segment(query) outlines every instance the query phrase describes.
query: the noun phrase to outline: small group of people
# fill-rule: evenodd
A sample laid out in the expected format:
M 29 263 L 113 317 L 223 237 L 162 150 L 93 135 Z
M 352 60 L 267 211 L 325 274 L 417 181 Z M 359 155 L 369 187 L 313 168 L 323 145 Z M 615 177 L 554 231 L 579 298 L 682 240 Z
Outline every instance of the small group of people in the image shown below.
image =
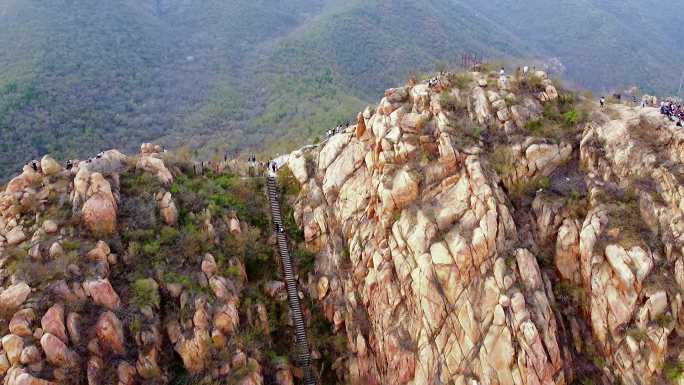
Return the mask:
M 97 159 L 101 159 L 104 155 L 104 152 L 102 151 L 98 153 L 94 158 L 90 158 L 86 160 L 86 163 L 90 163 Z
M 439 74 L 429 79 L 427 83 L 429 88 L 433 88 L 437 86 L 440 82 L 442 78 L 446 76 L 448 74 L 444 71 L 441 71 Z
M 678 127 L 682 127 L 684 123 L 684 106 L 680 103 L 676 102 L 672 100 L 661 101 L 660 110 L 661 114 L 666 116 L 670 120 L 675 122 Z
M 96 160 L 104 157 L 105 153 L 104 151 L 101 151 L 94 157 L 89 158 L 83 162 L 87 164 L 91 163 Z M 71 170 L 77 165 L 78 161 L 75 161 L 70 159 L 65 162 L 65 170 Z M 38 172 L 40 168 L 40 161 L 33 159 L 29 164 L 34 172 Z
M 329 129 L 326 133 L 326 139 L 328 139 L 333 136 L 347 129 L 350 125 L 350 121 L 347 121 L 342 124 L 338 125 L 334 128 Z

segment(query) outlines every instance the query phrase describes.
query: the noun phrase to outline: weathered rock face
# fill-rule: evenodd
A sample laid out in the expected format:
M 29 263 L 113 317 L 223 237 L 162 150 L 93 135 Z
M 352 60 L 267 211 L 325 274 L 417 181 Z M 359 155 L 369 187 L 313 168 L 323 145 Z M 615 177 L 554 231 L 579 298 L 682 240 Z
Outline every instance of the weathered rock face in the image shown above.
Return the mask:
M 154 153 L 151 154 L 143 152 L 140 157 L 136 166 L 139 169 L 151 173 L 156 176 L 161 183 L 165 185 L 169 185 L 173 180 L 173 176 L 166 167 L 162 159 L 160 159 L 158 154 Z
M 540 177 L 547 177 L 557 169 L 560 165 L 569 161 L 572 153 L 572 147 L 569 143 L 553 144 L 537 138 L 527 138 L 524 142 L 512 144 L 509 149 L 512 155 L 510 159 L 511 165 L 514 171 L 506 175 L 502 182 L 510 189 Z
M 561 104 L 570 102 L 541 72 L 527 89 L 512 77 L 472 72 L 466 75 L 466 86 L 445 75 L 430 86 L 423 84 L 389 89 L 376 108 L 365 108 L 354 125 L 320 145 L 308 146 L 282 159 L 302 188 L 293 208 L 308 248 L 318 254 L 312 270 L 302 263 L 298 278 L 302 292 L 319 305 L 303 309 L 312 333 L 321 334 L 319 315 L 327 317 L 337 338 L 312 339 L 314 365 L 336 373 L 341 384 L 563 385 L 577 383 L 652 385 L 663 383 L 684 367 L 682 294 L 684 283 L 684 135 L 660 117 L 656 109 L 613 106 L 590 114 L 592 122 L 548 138 L 529 137 Z M 46 157 L 37 173 L 29 166 L 0 193 L 0 331 L 0 381 L 7 385 L 175 383 L 178 366 L 205 382 L 249 384 L 293 384 L 303 372 L 259 349 L 291 343 L 286 285 L 269 273 L 278 269 L 267 256 L 272 244 L 262 226 L 255 225 L 254 208 L 268 208 L 264 201 L 250 201 L 245 210 L 226 207 L 204 194 L 233 176 L 191 175 L 192 164 L 147 143 L 133 160 L 113 149 L 65 171 Z M 227 167 L 242 177 L 235 196 L 264 187 L 235 171 L 246 167 L 235 162 Z M 140 185 L 145 172 L 174 187 Z M 538 188 L 514 190 L 540 181 Z M 293 350 L 275 353 L 293 358 Z
M 46 155 L 40 161 L 42 173 L 48 176 L 53 175 L 59 173 L 62 169 L 61 165 L 48 155 Z
M 565 268 L 563 276 L 578 283 L 588 297 L 583 310 L 588 313 L 593 333 L 615 375 L 628 384 L 655 383 L 668 355 L 678 357 L 682 349 L 676 344 L 668 343 L 668 338 L 675 329 L 679 335 L 682 330 L 681 294 L 682 252 L 681 229 L 683 225 L 680 206 L 680 192 L 684 190 L 675 177 L 679 172 L 683 135 L 661 120 L 656 109 L 633 110 L 618 106 L 619 119 L 613 119 L 602 125 L 590 124 L 583 134 L 580 154 L 583 165 L 589 172 L 587 178 L 591 187 L 589 198 L 590 210 L 582 224 L 574 223 L 558 234 L 559 256 Z
M 83 218 L 85 223 L 92 232 L 99 235 L 110 235 L 116 230 L 117 220 L 117 203 L 112 193 L 110 183 L 99 173 L 93 173 L 89 175 L 89 180 L 85 194 L 86 199 L 82 209 Z M 81 178 L 85 178 L 86 171 L 83 175 L 80 170 Z
M 325 312 L 336 325 L 344 324 L 352 353 L 346 364 L 350 384 L 402 384 L 467 383 L 534 384 L 565 383 L 557 322 L 551 307 L 554 301 L 549 282 L 542 275 L 535 258 L 528 250 L 520 247 L 511 209 L 493 171 L 478 150 L 459 148 L 457 125 L 446 112 L 435 112 L 437 94 L 417 86 L 405 93 L 393 94 L 392 101 L 386 98 L 364 122 L 366 128 L 361 137 L 353 135 L 356 130 L 334 136 L 319 150 L 313 150 L 289 163 L 294 175 L 303 183 L 295 218 L 302 227 L 309 246 L 320 251 L 315 272 L 325 278 L 315 279 L 310 291 L 317 294 Z M 571 154 L 571 146 L 530 143 L 520 149 L 525 156 L 524 178 L 548 174 Z M 477 86 L 472 92 L 473 118 L 482 123 L 492 120 L 487 92 Z M 419 113 L 424 122 L 404 126 L 397 114 Z M 428 162 L 417 157 L 422 151 L 434 154 Z M 315 174 L 304 174 L 304 170 L 317 170 Z
M 157 197 L 159 210 L 162 217 L 165 223 L 170 226 L 174 226 L 178 220 L 178 214 L 177 209 L 170 193 L 168 192 L 162 192 L 164 193 L 159 193 Z

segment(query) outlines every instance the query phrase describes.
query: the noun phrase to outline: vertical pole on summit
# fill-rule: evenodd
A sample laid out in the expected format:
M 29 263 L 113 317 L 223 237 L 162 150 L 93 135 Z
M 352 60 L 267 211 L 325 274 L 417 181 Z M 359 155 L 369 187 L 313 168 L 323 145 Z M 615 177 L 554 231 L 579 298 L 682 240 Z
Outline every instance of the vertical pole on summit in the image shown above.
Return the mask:
M 683 95 L 681 94 L 683 83 L 684 85 L 684 69 L 682 72 L 682 75 L 680 79 L 680 83 L 677 95 L 678 97 L 682 97 Z

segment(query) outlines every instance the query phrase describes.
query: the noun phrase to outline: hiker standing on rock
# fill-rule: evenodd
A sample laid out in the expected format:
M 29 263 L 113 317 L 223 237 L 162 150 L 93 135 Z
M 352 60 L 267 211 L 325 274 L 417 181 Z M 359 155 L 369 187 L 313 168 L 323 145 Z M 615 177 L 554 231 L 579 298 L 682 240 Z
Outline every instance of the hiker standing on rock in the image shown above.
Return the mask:
M 603 108 L 605 106 L 605 102 L 606 100 L 604 96 L 602 96 L 599 100 L 601 108 Z

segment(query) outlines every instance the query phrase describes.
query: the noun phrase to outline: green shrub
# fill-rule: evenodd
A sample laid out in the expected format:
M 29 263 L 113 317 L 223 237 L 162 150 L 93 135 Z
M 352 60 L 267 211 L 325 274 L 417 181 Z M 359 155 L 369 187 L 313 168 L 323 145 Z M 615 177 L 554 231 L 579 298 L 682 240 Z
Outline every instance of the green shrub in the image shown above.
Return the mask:
M 666 313 L 660 313 L 655 319 L 656 322 L 659 326 L 665 328 L 670 326 L 674 320 L 672 316 L 670 314 Z
M 554 293 L 557 299 L 562 302 L 567 303 L 573 304 L 580 307 L 588 305 L 588 300 L 586 292 L 583 287 L 566 281 L 563 281 L 558 284 L 554 286 Z
M 179 237 L 180 233 L 176 228 L 168 226 L 163 226 L 160 232 L 160 238 L 159 240 L 162 245 L 169 245 L 174 243 Z
M 515 170 L 513 153 L 509 147 L 504 145 L 501 145 L 494 148 L 490 155 L 489 159 L 490 163 L 497 173 L 502 179 L 507 179 L 513 174 Z
M 295 251 L 294 256 L 296 262 L 298 267 L 298 272 L 303 276 L 307 275 L 314 270 L 316 259 L 317 254 L 310 251 L 304 247 L 300 247 Z
M 571 111 L 566 112 L 563 116 L 563 121 L 566 127 L 571 127 L 578 123 L 578 114 L 576 110 L 574 109 L 569 110 Z
M 439 100 L 440 104 L 444 109 L 449 111 L 453 111 L 457 110 L 458 106 L 458 101 L 455 96 L 453 96 L 450 92 L 446 91 L 444 91 L 440 93 Z
M 28 257 L 28 251 L 24 248 L 16 246 L 14 247 L 9 247 L 9 248 L 5 250 L 6 255 L 8 255 L 10 259 L 19 260 L 20 260 L 24 259 Z
M 538 76 L 534 75 L 530 75 L 524 80 L 521 83 L 524 88 L 531 92 L 540 92 L 545 90 L 544 82 L 542 78 Z
M 156 241 L 149 241 L 144 244 L 142 248 L 143 253 L 147 256 L 151 256 L 149 257 L 155 256 L 160 252 L 160 248 L 161 248 L 160 242 L 155 240 Z
M 81 245 L 80 241 L 76 240 L 62 240 L 61 244 L 64 250 L 68 252 L 69 251 L 79 250 Z
M 555 105 L 551 104 L 545 104 L 543 108 L 542 115 L 544 118 L 548 120 L 557 122 L 561 120 L 561 116 L 559 111 L 557 107 Z
M 123 231 L 123 240 L 129 240 L 144 241 L 156 237 L 156 231 L 153 229 L 131 229 L 129 228 Z
M 638 327 L 633 327 L 628 330 L 627 333 L 629 335 L 633 338 L 638 342 L 642 342 L 647 340 L 648 339 L 648 335 L 646 331 Z
M 545 176 L 537 178 L 537 183 L 536 183 L 538 188 L 548 190 L 551 186 L 551 179 L 548 177 Z
M 134 282 L 131 289 L 131 302 L 140 307 L 149 306 L 159 307 L 160 299 L 158 290 L 158 286 L 154 280 L 150 278 L 145 279 L 139 279 Z
M 165 283 L 169 284 L 170 283 L 177 283 L 187 289 L 192 290 L 199 285 L 190 277 L 171 271 L 164 272 L 163 278 Z
M 529 132 L 534 135 L 539 135 L 541 132 L 543 127 L 543 123 L 539 120 L 529 120 L 525 125 L 525 129 Z
M 300 187 L 299 183 L 292 173 L 289 167 L 285 166 L 279 169 L 277 176 L 278 182 L 281 188 L 283 195 L 297 196 L 300 191 Z
M 554 265 L 554 261 L 552 257 L 547 253 L 539 253 L 537 256 L 537 260 L 541 268 L 552 268 Z
M 464 73 L 460 73 L 453 75 L 451 80 L 453 85 L 457 88 L 460 89 L 464 89 L 472 82 L 473 78 L 471 74 L 467 72 L 462 72 Z
M 133 241 L 128 244 L 128 255 L 133 258 L 137 257 L 140 254 L 141 250 L 141 246 L 139 242 Z
M 182 229 L 179 244 L 183 255 L 190 256 L 194 256 L 198 255 L 203 251 L 208 250 L 211 246 L 209 241 L 208 234 L 200 230 L 193 224 L 188 224 Z
M 679 381 L 682 377 L 684 373 L 684 364 L 678 362 L 674 362 L 669 360 L 664 363 L 663 372 L 666 378 L 671 381 L 675 382 Z

